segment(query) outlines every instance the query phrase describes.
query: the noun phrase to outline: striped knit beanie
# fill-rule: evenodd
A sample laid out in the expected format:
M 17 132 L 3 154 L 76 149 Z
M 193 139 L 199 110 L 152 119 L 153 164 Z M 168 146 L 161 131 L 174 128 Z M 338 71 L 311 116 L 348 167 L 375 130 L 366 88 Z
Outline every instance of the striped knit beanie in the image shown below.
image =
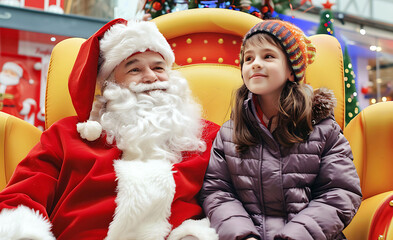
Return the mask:
M 296 78 L 295 81 L 299 82 L 304 80 L 305 71 L 308 65 L 312 63 L 314 60 L 316 52 L 315 46 L 311 42 L 304 34 L 303 31 L 291 23 L 285 21 L 279 20 L 267 20 L 260 22 L 250 29 L 243 39 L 243 43 L 241 49 L 241 67 L 243 64 L 244 48 L 245 44 L 250 37 L 256 34 L 261 33 L 265 33 L 275 38 L 280 42 L 283 49 L 286 54 Z

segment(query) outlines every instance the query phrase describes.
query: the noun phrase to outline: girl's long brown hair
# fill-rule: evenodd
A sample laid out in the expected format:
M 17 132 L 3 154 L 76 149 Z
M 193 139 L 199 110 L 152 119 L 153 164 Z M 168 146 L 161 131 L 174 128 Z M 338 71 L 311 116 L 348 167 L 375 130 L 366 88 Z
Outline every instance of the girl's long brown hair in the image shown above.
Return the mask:
M 310 89 L 303 84 L 292 82 L 288 80 L 281 93 L 278 105 L 278 114 L 273 118 L 277 118 L 277 127 L 272 134 L 282 147 L 290 147 L 297 143 L 305 141 L 313 128 L 311 121 L 312 119 L 312 106 Z M 236 150 L 241 153 L 247 151 L 250 146 L 256 145 L 259 141 L 255 129 L 247 118 L 243 104 L 247 98 L 249 91 L 244 83 L 236 92 L 235 98 L 235 102 L 231 116 L 234 124 L 233 139 L 236 145 Z M 277 46 L 284 52 L 279 41 L 269 35 L 260 33 L 253 36 L 247 39 L 241 50 L 240 56 L 241 66 L 243 65 L 244 48 L 250 46 L 256 46 L 266 41 Z M 288 60 L 288 66 L 291 66 L 289 62 Z

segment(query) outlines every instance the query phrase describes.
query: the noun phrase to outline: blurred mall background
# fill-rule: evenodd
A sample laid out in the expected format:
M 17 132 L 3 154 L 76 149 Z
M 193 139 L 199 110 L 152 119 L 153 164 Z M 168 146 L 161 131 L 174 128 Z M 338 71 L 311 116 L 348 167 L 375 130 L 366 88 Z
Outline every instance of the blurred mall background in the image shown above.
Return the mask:
M 13 71 L 16 78 L 12 81 L 0 80 L 0 110 L 19 117 L 42 129 L 44 125 L 44 110 L 46 75 L 51 52 L 55 44 L 69 37 L 87 38 L 112 18 L 122 17 L 126 19 L 140 17 L 142 13 L 149 13 L 153 19 L 160 15 L 192 8 L 217 7 L 247 12 L 261 18 L 278 17 L 292 22 L 301 28 L 308 35 L 313 35 L 318 33 L 334 35 L 339 41 L 343 50 L 346 85 L 347 115 L 348 121 L 366 107 L 377 102 L 393 100 L 393 0 L 227 0 L 115 0 L 0 0 L 0 78 L 5 72 Z

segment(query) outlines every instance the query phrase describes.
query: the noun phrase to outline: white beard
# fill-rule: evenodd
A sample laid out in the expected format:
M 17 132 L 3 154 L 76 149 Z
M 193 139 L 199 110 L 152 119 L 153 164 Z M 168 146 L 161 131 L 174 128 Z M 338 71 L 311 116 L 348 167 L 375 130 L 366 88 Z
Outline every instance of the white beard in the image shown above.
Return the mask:
M 131 83 L 129 87 L 122 87 L 109 80 L 101 96 L 95 101 L 91 115 L 92 120 L 98 121 L 106 132 L 108 143 L 112 143 L 114 139 L 118 148 L 123 151 L 122 159 L 129 160 L 161 160 L 166 159 L 172 163 L 181 162 L 181 151 L 205 151 L 206 147 L 205 143 L 201 139 L 202 131 L 203 127 L 201 121 L 201 107 L 193 99 L 186 80 L 178 75 L 175 71 L 170 71 L 169 82 L 158 82 L 158 86 L 149 87 L 146 89 L 154 89 L 159 88 L 167 90 L 155 90 L 148 93 L 138 92 L 146 90 L 141 84 L 136 85 Z

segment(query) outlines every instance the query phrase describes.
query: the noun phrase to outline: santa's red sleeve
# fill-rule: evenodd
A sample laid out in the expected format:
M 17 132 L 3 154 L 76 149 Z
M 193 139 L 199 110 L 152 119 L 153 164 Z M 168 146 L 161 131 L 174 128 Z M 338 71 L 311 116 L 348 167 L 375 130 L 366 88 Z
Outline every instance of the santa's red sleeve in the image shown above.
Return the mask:
M 47 210 L 52 208 L 55 195 L 55 190 L 60 168 L 62 164 L 61 155 L 62 151 L 58 132 L 59 130 L 56 126 L 43 133 L 40 141 L 21 162 L 16 169 L 8 185 L 0 194 L 0 239 L 55 239 L 52 233 Z

